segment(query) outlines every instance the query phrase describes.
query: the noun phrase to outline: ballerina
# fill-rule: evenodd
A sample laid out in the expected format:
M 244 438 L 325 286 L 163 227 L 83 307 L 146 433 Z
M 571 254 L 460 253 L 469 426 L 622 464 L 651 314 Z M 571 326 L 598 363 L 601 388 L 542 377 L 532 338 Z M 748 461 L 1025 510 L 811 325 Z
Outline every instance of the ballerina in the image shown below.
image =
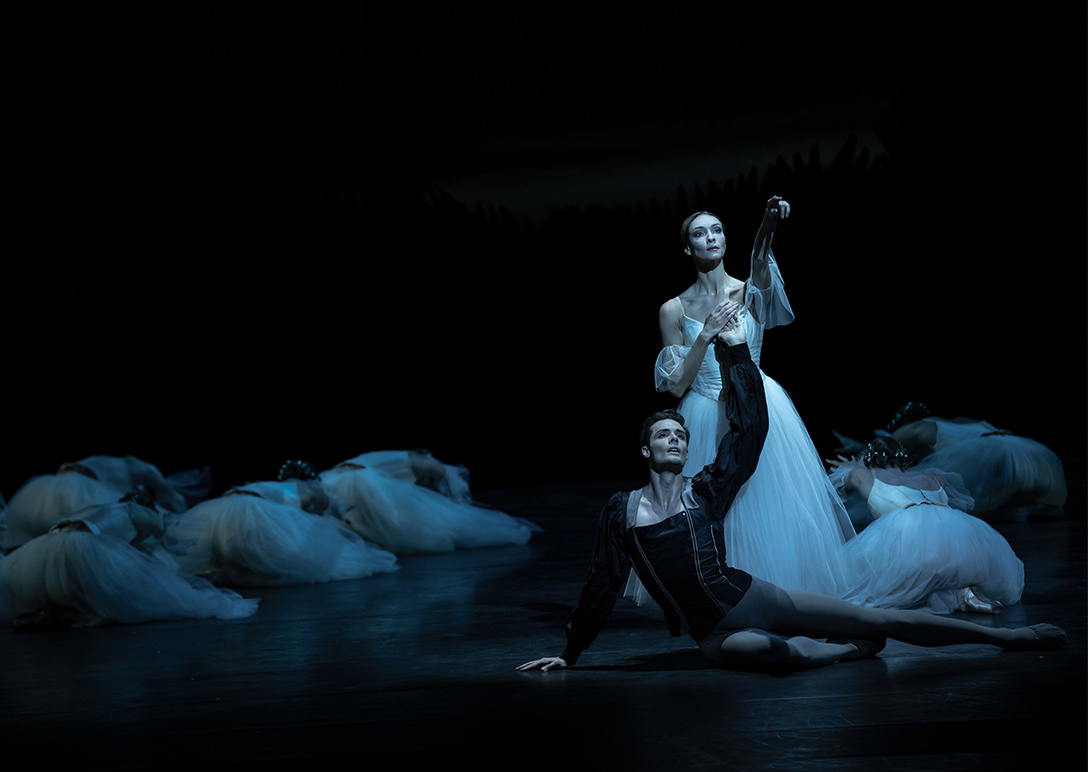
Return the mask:
M 209 468 L 183 470 L 166 476 L 153 464 L 131 455 L 120 457 L 101 455 L 92 455 L 82 459 L 77 463 L 91 470 L 98 479 L 126 491 L 141 491 L 150 496 L 157 508 L 169 513 L 181 513 L 208 495 L 212 484 L 211 474 Z
M 889 637 L 924 647 L 986 642 L 1011 650 L 1053 650 L 1066 646 L 1069 638 L 1062 629 L 1046 624 L 1011 629 L 982 626 L 964 620 L 909 610 L 869 608 L 815 593 L 783 589 L 731 566 L 721 547 L 720 524 L 730 516 L 731 505 L 753 474 L 769 428 L 763 378 L 749 357 L 742 333 L 727 328 L 720 338 L 730 352 L 716 351 L 722 372 L 733 385 L 722 401 L 734 430 L 723 436 L 716 458 L 693 479 L 682 474 L 689 443 L 683 416 L 673 410 L 654 413 L 644 421 L 640 449 L 647 463 L 648 481 L 642 489 L 614 493 L 601 513 L 588 577 L 566 628 L 566 646 L 560 655 L 535 659 L 518 666 L 519 671 L 548 671 L 572 667 L 606 626 L 629 567 L 637 571 L 662 610 L 671 635 L 689 634 L 709 660 L 734 669 L 799 670 L 877 655 Z
M 428 450 L 386 450 L 365 452 L 346 461 L 342 464 L 373 468 L 387 476 L 415 483 L 431 489 L 458 502 L 472 503 L 469 481 L 469 470 L 463 465 L 448 465 L 436 458 Z
M 289 462 L 282 467 L 278 480 L 244 484 L 228 489 L 223 496 L 201 502 L 170 524 L 169 542 L 181 555 L 179 562 L 183 569 L 225 586 L 270 586 L 315 583 L 361 578 L 397 570 L 396 556 L 364 540 L 339 519 L 346 507 L 333 490 L 322 484 L 307 463 Z
M 904 445 L 912 461 L 921 466 L 932 467 L 959 474 L 974 500 L 973 515 L 994 519 L 1005 519 L 1026 517 L 1061 517 L 1068 494 L 1063 465 L 1055 453 L 1040 442 L 999 429 L 988 422 L 969 418 L 948 419 L 931 415 L 924 403 L 910 402 L 898 409 L 894 418 L 878 436 L 886 433 Z M 856 453 L 864 444 L 835 432 L 842 445 L 837 452 L 847 455 Z
M 660 307 L 659 318 L 663 347 L 655 367 L 657 388 L 682 398 L 678 407 L 693 435 L 684 474 L 691 477 L 712 460 L 718 443 L 730 429 L 722 401 L 727 388 L 707 348 L 738 312 L 753 361 L 759 367 L 764 329 L 790 323 L 794 318 L 771 247 L 778 220 L 789 216 L 790 205 L 777 195 L 769 200 L 751 254 L 751 271 L 747 282 L 731 277 L 724 268 L 725 234 L 720 218 L 703 211 L 689 216 L 681 228 L 682 250 L 694 260 L 696 283 Z M 857 574 L 841 546 L 856 534 L 848 514 L 828 480 L 827 473 L 801 419 L 782 386 L 762 372 L 771 422 L 768 437 L 756 471 L 734 503 L 724 523 L 724 535 L 731 564 L 787 589 L 809 590 L 840 598 L 850 590 Z M 633 576 L 630 596 L 643 600 Z
M 154 465 L 133 456 L 118 457 L 95 455 L 61 465 L 56 473 L 33 477 L 21 486 L 12 497 L 7 513 L 8 526 L 4 536 L 4 551 L 9 552 L 33 538 L 45 533 L 58 521 L 90 506 L 115 502 L 129 492 L 140 491 L 154 502 L 153 507 L 166 514 L 183 512 L 193 503 L 206 495 L 211 483 L 208 470 L 190 470 L 165 477 Z
M 832 460 L 832 483 L 844 490 L 856 490 L 867 503 L 875 520 L 844 547 L 869 569 L 850 600 L 861 605 L 888 608 L 919 608 L 936 613 L 963 611 L 994 614 L 1019 601 L 1024 587 L 1024 566 L 1005 539 L 989 525 L 968 513 L 973 500 L 954 475 L 930 467 L 924 471 L 908 470 L 908 451 L 892 437 L 877 437 L 867 447 L 859 459 Z
M 4 534 L 4 550 L 7 554 L 34 538 L 45 534 L 55 523 L 88 507 L 115 502 L 129 491 L 120 486 L 100 480 L 92 469 L 80 463 L 64 463 L 55 473 L 32 477 L 15 492 L 6 510 L 6 530 Z
M 456 478 L 447 495 L 427 486 L 427 482 L 451 474 L 444 464 L 441 474 L 435 460 L 427 454 L 402 455 L 400 451 L 383 451 L 374 456 L 363 454 L 321 473 L 321 482 L 348 503 L 343 518 L 345 523 L 364 538 L 397 555 L 450 552 L 459 549 L 527 543 L 540 528 L 526 520 L 484 507 L 472 501 L 467 488 L 467 478 L 456 472 L 452 476 Z M 395 454 L 394 471 L 389 468 L 390 454 Z M 406 473 L 403 463 L 408 463 L 412 473 Z
M 215 587 L 205 579 L 181 573 L 159 544 L 164 528 L 161 515 L 150 506 L 150 501 L 136 494 L 110 504 L 89 507 L 54 524 L 47 532 L 24 543 L 0 561 L 0 616 L 18 625 L 83 626 L 185 618 L 239 619 L 254 614 L 259 601 L 245 598 L 232 591 Z

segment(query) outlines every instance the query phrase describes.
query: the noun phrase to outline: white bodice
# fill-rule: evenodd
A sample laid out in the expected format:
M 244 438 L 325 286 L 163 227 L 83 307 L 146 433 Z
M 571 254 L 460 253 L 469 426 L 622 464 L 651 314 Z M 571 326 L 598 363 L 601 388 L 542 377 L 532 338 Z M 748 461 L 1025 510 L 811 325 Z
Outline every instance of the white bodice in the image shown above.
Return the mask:
M 784 283 L 773 256 L 768 250 L 770 281 L 769 287 L 761 289 L 753 285 L 751 279 L 746 283 L 744 317 L 746 339 L 753 362 L 761 369 L 761 354 L 764 329 L 789 324 L 794 317 L 784 290 Z M 658 391 L 667 391 L 672 388 L 671 379 L 676 370 L 683 362 L 705 324 L 684 314 L 681 318 L 683 344 L 665 345 L 659 353 L 655 367 L 655 383 Z M 690 388 L 692 392 L 716 400 L 722 388 L 722 381 L 717 362 L 712 350 L 708 351 L 702 361 Z
M 942 487 L 931 491 L 914 489 L 909 487 L 887 484 L 875 478 L 868 499 L 868 505 L 874 517 L 878 518 L 891 512 L 922 504 L 929 504 L 941 506 L 949 506 L 948 497 Z
M 720 368 L 712 349 L 705 355 L 694 380 L 690 388 L 697 393 L 716 400 L 723 386 Z M 752 359 L 758 368 L 760 362 L 760 354 L 763 338 L 764 326 L 755 321 L 751 313 L 745 312 L 743 316 L 745 325 L 746 338 Z M 682 326 L 685 346 L 690 347 L 703 329 L 704 324 L 685 315 L 682 319 Z

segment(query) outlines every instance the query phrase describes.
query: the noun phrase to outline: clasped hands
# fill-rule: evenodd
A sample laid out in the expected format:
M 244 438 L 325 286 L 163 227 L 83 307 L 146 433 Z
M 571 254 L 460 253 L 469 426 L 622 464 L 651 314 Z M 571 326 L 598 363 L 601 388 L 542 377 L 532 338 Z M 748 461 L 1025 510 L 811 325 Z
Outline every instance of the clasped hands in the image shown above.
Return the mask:
M 744 307 L 735 301 L 723 301 L 708 315 L 704 323 L 704 331 L 712 339 L 716 338 L 727 345 L 736 345 L 746 341 L 745 327 L 743 323 Z

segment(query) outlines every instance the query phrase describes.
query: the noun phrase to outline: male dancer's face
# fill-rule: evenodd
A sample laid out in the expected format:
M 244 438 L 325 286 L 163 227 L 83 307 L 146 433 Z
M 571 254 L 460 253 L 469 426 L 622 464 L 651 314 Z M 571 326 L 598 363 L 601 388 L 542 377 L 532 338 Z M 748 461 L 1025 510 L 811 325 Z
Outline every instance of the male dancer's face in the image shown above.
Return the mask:
M 686 460 L 688 448 L 688 434 L 686 429 L 679 423 L 671 419 L 664 419 L 654 423 L 651 428 L 648 444 L 642 450 L 644 457 L 648 459 L 652 470 L 659 472 L 668 471 L 680 472 Z

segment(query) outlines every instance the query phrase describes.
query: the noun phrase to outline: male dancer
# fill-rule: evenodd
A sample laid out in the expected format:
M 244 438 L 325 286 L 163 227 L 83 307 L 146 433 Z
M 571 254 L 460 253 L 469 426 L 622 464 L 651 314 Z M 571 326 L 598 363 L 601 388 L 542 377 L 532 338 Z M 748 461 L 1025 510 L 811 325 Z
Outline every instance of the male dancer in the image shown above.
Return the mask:
M 739 490 L 754 471 L 767 433 L 767 411 L 761 376 L 749 354 L 736 304 L 730 306 L 731 319 L 715 341 L 715 355 L 733 387 L 724 394 L 731 429 L 720 442 L 716 459 L 694 478 L 682 477 L 688 438 L 681 415 L 667 410 L 649 417 L 643 427 L 642 453 L 648 462 L 650 481 L 642 490 L 614 494 L 601 515 L 589 577 L 567 628 L 567 646 L 560 656 L 529 661 L 517 669 L 546 671 L 571 667 L 604 627 L 632 565 L 651 596 L 663 610 L 672 636 L 688 633 L 711 660 L 726 667 L 742 669 L 804 669 L 876 655 L 888 637 L 924 647 L 986 642 L 1007 649 L 1058 649 L 1068 642 L 1065 632 L 1048 623 L 1021 628 L 992 628 L 924 612 L 867 608 L 819 594 L 782 589 L 729 566 L 724 552 L 721 523 Z

